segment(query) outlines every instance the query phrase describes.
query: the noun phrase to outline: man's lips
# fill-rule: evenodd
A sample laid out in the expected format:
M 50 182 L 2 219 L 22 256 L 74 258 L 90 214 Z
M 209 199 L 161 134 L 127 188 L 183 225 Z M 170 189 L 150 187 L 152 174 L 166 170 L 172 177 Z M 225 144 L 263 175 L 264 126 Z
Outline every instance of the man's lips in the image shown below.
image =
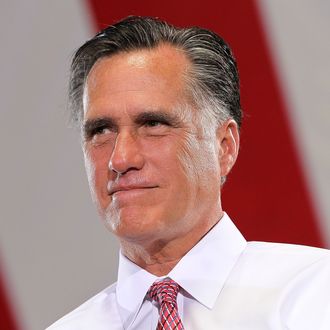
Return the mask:
M 151 185 L 147 184 L 145 185 L 114 185 L 108 189 L 108 192 L 110 196 L 111 196 L 119 192 L 139 191 L 140 191 L 152 189 L 158 187 L 155 185 Z

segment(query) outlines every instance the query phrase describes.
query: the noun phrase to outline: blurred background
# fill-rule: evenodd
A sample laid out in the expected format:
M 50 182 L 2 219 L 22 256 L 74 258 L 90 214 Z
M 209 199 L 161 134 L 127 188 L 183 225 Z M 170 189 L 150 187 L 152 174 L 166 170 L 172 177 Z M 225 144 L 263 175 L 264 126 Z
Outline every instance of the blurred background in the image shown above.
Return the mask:
M 330 41 L 330 2 L 325 0 L 236 0 L 172 1 L 160 2 L 144 0 L 137 1 L 75 0 L 1 0 L 0 5 L 0 88 L 1 94 L 0 147 L 1 153 L 0 192 L 0 328 L 6 330 L 35 330 L 44 328 L 116 280 L 118 247 L 116 240 L 105 230 L 91 202 L 85 176 L 78 132 L 68 126 L 68 115 L 66 111 L 66 94 L 69 66 L 74 50 L 99 30 L 127 15 L 157 16 L 179 26 L 197 25 L 212 29 L 224 37 L 232 47 L 237 59 L 241 75 L 242 105 L 245 115 L 241 137 L 242 143 L 239 159 L 223 191 L 224 207 L 248 240 L 276 241 L 330 248 Z

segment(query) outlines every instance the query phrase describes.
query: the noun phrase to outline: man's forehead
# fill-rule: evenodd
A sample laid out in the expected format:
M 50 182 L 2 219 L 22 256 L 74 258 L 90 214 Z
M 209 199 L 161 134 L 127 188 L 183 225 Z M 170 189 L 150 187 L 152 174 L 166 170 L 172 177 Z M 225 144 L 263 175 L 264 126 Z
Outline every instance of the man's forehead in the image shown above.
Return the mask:
M 186 73 L 190 64 L 186 58 L 186 56 L 171 46 L 165 45 L 152 49 L 145 49 L 128 52 L 122 52 L 109 57 L 102 58 L 94 65 L 89 74 L 85 85 L 83 99 L 84 110 L 86 110 L 86 105 L 91 103 L 108 103 L 109 99 L 126 99 L 133 98 L 135 102 L 139 102 L 139 92 L 146 92 L 152 97 L 159 95 L 159 99 L 168 98 L 186 99 L 187 95 Z M 177 59 L 173 61 L 172 57 Z
M 145 48 L 128 51 L 122 51 L 113 55 L 100 58 L 93 66 L 88 75 L 87 80 L 89 84 L 93 83 L 93 78 L 98 77 L 99 74 L 110 74 L 120 70 L 124 71 L 126 67 L 126 74 L 134 70 L 138 71 L 140 70 L 149 71 L 156 75 L 160 75 L 169 79 L 185 75 L 190 71 L 191 64 L 187 57 L 183 51 L 169 44 L 162 44 L 158 46 L 150 49 Z

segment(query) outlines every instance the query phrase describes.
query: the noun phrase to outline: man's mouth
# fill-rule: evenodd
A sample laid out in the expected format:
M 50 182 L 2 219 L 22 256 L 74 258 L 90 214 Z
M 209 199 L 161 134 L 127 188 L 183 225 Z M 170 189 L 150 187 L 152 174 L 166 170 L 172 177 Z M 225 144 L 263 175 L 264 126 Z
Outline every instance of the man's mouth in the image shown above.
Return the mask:
M 110 196 L 112 196 L 119 193 L 132 192 L 143 192 L 148 190 L 153 189 L 157 187 L 156 185 L 148 185 L 150 184 L 144 185 L 130 185 L 132 184 L 123 185 L 117 184 L 119 185 L 112 185 L 108 191 Z

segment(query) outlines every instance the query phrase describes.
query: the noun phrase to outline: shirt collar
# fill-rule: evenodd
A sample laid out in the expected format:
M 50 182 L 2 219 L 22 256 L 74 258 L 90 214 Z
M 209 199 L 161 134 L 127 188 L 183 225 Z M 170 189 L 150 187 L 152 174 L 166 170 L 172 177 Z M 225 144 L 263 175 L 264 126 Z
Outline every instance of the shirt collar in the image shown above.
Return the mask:
M 146 294 L 150 287 L 157 278 L 156 276 L 146 271 L 132 262 L 120 252 L 118 275 L 118 279 L 116 289 L 116 294 L 119 311 L 125 330 L 134 319 L 143 301 Z
M 247 243 L 244 238 L 225 212 L 224 215 L 215 227 L 193 247 L 180 261 L 176 266 L 168 275 L 168 276 L 177 282 L 181 287 L 202 304 L 211 309 L 214 305 L 229 275 L 237 260 L 245 248 Z
M 225 212 L 221 219 L 179 262 L 167 276 L 174 280 L 187 292 L 198 301 L 202 304 L 211 309 L 214 305 L 219 294 L 230 272 L 234 266 L 238 258 L 246 246 L 246 241 Z M 149 273 L 132 262 L 120 253 L 119 263 L 118 280 L 116 289 L 117 301 L 124 326 L 128 326 L 134 319 L 144 299 L 146 293 L 154 281 L 158 279 L 155 275 Z

